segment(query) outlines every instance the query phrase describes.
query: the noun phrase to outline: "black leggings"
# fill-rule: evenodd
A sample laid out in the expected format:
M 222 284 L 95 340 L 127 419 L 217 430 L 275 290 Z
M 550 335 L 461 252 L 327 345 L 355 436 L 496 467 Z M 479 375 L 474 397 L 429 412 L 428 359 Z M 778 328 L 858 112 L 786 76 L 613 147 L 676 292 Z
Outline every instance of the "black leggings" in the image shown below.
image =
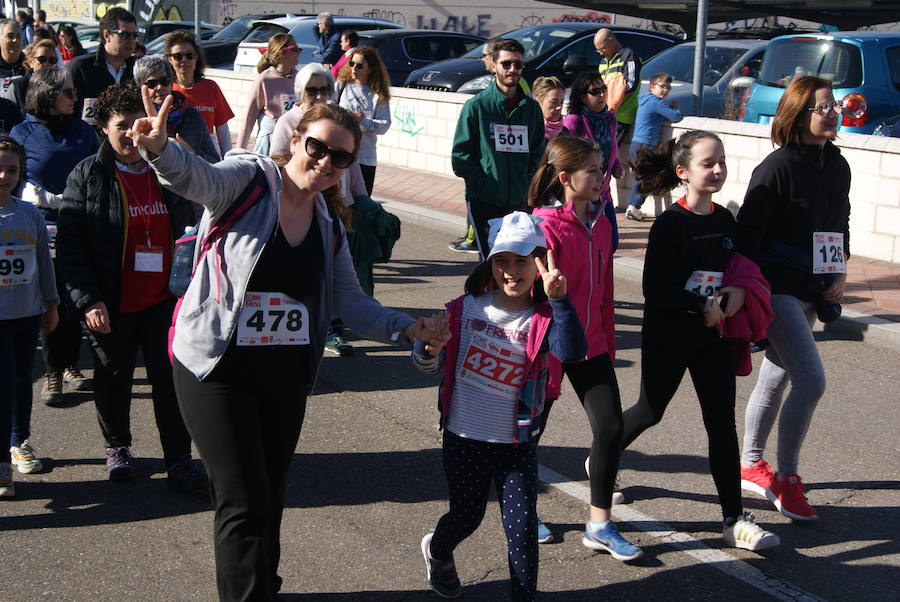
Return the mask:
M 735 368 L 732 345 L 721 340 L 697 346 L 686 345 L 656 344 L 646 339 L 642 342 L 641 387 L 639 401 L 624 413 L 624 426 L 623 449 L 628 447 L 642 432 L 659 422 L 682 380 L 685 370 L 689 370 L 698 398 L 708 439 L 708 455 L 710 470 L 716 486 L 724 518 L 737 517 L 742 511 L 740 492 L 739 454 L 735 422 Z
M 589 466 L 590 472 L 591 506 L 606 509 L 610 508 L 622 445 L 623 421 L 621 403 L 617 381 L 609 353 L 591 358 L 585 361 L 563 365 L 563 369 L 583 406 L 588 418 L 593 437 L 591 444 Z
M 512 600 L 534 600 L 536 593 L 538 566 L 537 520 L 536 504 L 537 494 L 537 470 L 536 447 L 535 442 L 514 444 L 491 443 L 460 437 L 445 429 L 443 441 L 443 463 L 448 484 L 450 509 L 439 521 L 432 538 L 430 551 L 433 558 L 446 561 L 452 559 L 454 549 L 477 529 L 483 519 L 488 499 L 490 484 L 494 483 L 501 509 L 501 521 L 507 538 Z
M 184 419 L 199 451 L 210 480 L 215 510 L 214 534 L 218 592 L 221 600 L 269 600 L 275 598 L 281 584 L 277 571 L 280 557 L 280 530 L 288 472 L 298 440 L 304 416 L 307 394 L 307 357 L 302 349 L 231 347 L 210 376 L 201 382 L 175 358 L 173 369 L 175 385 Z

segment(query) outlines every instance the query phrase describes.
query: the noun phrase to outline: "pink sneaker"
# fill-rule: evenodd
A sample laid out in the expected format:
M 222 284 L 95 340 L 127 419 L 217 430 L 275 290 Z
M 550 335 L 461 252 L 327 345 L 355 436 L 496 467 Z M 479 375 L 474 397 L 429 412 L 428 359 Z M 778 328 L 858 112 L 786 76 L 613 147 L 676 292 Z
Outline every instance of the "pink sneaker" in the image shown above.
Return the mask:
M 754 492 L 763 497 L 770 497 L 770 490 L 774 479 L 774 475 L 769 464 L 762 458 L 750 466 L 745 466 L 742 462 L 740 467 L 741 473 L 741 488 L 746 491 Z
M 773 481 L 767 495 L 770 500 L 782 514 L 794 520 L 803 521 L 809 521 L 818 519 L 817 511 L 808 503 L 800 477 L 796 474 L 778 475 Z

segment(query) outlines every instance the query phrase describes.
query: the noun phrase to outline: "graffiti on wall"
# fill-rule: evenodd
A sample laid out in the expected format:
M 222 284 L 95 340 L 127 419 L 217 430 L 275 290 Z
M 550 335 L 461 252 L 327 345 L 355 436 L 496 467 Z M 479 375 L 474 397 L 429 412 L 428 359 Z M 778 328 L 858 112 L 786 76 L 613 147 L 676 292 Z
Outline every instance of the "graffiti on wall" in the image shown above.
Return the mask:
M 372 9 L 372 10 L 362 13 L 362 16 L 372 18 L 384 19 L 395 23 L 404 27 L 406 27 L 406 17 L 400 12 L 387 9 Z
M 162 4 L 162 0 L 138 0 L 134 6 L 134 13 L 139 22 L 163 20 L 184 20 L 180 7 L 176 4 L 172 4 L 167 7 Z M 95 9 L 95 18 L 99 20 L 112 8 L 117 7 L 128 9 L 127 2 L 119 0 L 120 1 L 105 1 L 97 3 Z
M 427 18 L 421 14 L 416 16 L 416 28 L 464 33 L 486 37 L 490 34 L 490 30 L 486 26 L 492 15 L 490 14 L 477 14 L 471 22 L 468 16 L 449 15 L 444 19 L 443 24 L 435 17 Z
M 99 20 L 111 9 L 117 7 L 128 9 L 127 2 L 121 1 L 105 1 L 103 2 L 98 2 L 95 7 L 95 18 Z
M 609 14 L 601 13 L 597 13 L 593 11 L 589 11 L 583 14 L 570 13 L 566 13 L 556 18 L 552 19 L 552 23 L 580 22 L 584 22 L 606 24 L 612 24 L 612 19 Z
M 93 17 L 91 9 L 91 3 L 83 0 L 43 0 L 40 7 L 45 10 L 49 18 L 82 18 L 89 19 Z
M 222 0 L 219 2 L 218 13 L 219 22 L 226 24 L 230 23 L 235 18 L 236 10 L 236 4 L 234 0 Z
M 424 130 L 424 126 L 417 126 L 414 110 L 414 105 L 407 106 L 403 104 L 398 104 L 395 109 L 393 115 L 395 123 L 399 124 L 401 131 L 410 136 L 415 137 Z

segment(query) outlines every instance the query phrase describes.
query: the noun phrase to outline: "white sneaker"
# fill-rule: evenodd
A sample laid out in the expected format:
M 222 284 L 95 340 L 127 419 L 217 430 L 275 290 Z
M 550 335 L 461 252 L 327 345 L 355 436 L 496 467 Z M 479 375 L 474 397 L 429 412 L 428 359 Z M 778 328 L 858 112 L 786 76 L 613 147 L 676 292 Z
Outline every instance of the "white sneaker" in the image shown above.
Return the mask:
M 627 219 L 638 221 L 642 221 L 644 218 L 644 216 L 639 208 L 629 205 L 626 210 L 625 214 Z
M 0 463 L 0 497 L 15 497 L 15 488 L 13 480 L 13 472 L 12 465 L 8 463 Z
M 19 472 L 25 474 L 39 472 L 42 468 L 42 463 L 37 457 L 31 445 L 29 440 L 25 440 L 20 447 L 12 446 L 10 450 L 12 465 L 16 466 Z
M 615 482 L 614 491 L 612 495 L 611 502 L 613 505 L 624 504 L 626 503 L 626 499 L 623 493 L 619 490 L 620 488 L 619 479 L 617 474 Z M 589 456 L 585 458 L 584 466 L 585 472 L 590 480 Z
M 780 540 L 778 536 L 765 530 L 755 523 L 755 518 L 751 513 L 746 512 L 735 519 L 726 519 L 723 530 L 723 539 L 729 546 L 754 551 L 767 549 L 780 545 Z

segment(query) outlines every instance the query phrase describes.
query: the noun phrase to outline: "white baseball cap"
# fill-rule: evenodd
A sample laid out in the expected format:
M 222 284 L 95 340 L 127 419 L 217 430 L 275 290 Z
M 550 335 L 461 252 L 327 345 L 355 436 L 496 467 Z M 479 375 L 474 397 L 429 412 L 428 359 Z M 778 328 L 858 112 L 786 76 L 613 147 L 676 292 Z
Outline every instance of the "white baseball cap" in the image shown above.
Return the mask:
M 488 258 L 500 252 L 511 252 L 518 255 L 526 256 L 531 254 L 535 248 L 546 248 L 546 240 L 543 232 L 538 224 L 544 220 L 520 211 L 515 211 L 503 217 L 489 220 L 490 229 L 488 239 L 488 243 L 491 249 Z

